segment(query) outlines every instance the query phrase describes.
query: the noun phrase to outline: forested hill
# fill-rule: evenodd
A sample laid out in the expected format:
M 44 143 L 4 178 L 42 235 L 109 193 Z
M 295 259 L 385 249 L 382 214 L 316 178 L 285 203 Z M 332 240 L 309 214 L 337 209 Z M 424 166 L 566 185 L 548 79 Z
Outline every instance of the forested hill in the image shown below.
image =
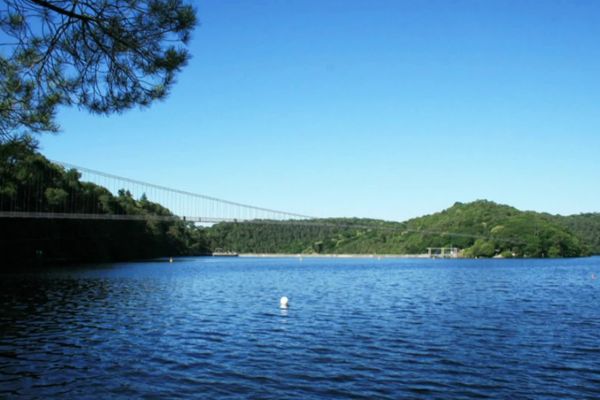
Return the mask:
M 540 213 L 520 211 L 512 207 L 482 200 L 469 203 L 457 203 L 444 211 L 398 223 L 366 219 L 329 219 L 283 223 L 224 223 L 216 225 L 206 231 L 211 247 L 240 252 L 262 253 L 385 254 L 416 254 L 425 253 L 428 247 L 440 247 L 451 246 L 461 248 L 465 257 L 491 257 L 499 255 L 506 257 L 571 257 L 589 254 L 593 244 L 590 238 L 597 237 L 598 231 L 593 224 L 576 220 L 580 226 L 584 226 L 592 232 L 584 236 L 584 229 L 578 229 L 579 236 L 570 231 L 576 223 L 568 217 L 559 217 Z
M 600 213 L 587 213 L 568 216 L 553 216 L 556 222 L 568 229 L 584 241 L 589 246 L 590 250 L 593 254 L 600 254 Z

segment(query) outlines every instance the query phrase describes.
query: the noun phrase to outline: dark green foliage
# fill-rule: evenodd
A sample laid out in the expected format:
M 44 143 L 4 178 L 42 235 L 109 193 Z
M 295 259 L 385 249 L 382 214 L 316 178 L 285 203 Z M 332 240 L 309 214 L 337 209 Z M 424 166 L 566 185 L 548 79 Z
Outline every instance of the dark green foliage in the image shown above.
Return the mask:
M 281 223 L 221 223 L 206 231 L 212 248 L 220 248 L 231 251 L 257 253 L 396 254 L 425 254 L 428 247 L 458 247 L 466 257 L 491 257 L 499 255 L 506 257 L 569 257 L 587 254 L 587 250 L 579 238 L 544 214 L 520 211 L 515 208 L 486 201 L 478 201 L 468 204 L 457 203 L 450 208 L 441 212 L 399 223 L 362 219 L 331 219 Z
M 201 230 L 187 223 L 176 219 L 171 221 L 159 220 L 154 216 L 172 216 L 169 210 L 156 203 L 149 202 L 144 196 L 136 201 L 128 191 L 120 191 L 116 197 L 103 187 L 79 180 L 79 173 L 74 170 L 66 171 L 61 167 L 51 163 L 35 150 L 35 143 L 28 139 L 21 141 L 13 140 L 0 145 L 0 211 L 70 212 L 75 213 L 114 214 L 139 215 L 140 221 L 0 218 L 0 253 L 4 263 L 19 265 L 36 263 L 40 260 L 47 262 L 104 261 L 151 258 L 162 256 L 205 254 L 209 251 Z
M 196 23 L 195 10 L 181 0 L 103 0 L 97 1 L 5 0 L 0 9 L 0 33 L 4 38 L 0 56 L 0 141 L 25 132 L 55 131 L 54 114 L 58 104 L 75 105 L 95 113 L 119 112 L 137 105 L 146 106 L 167 94 L 175 79 L 175 75 L 190 58 L 185 46 Z
M 488 201 L 481 200 L 466 204 L 457 203 L 447 210 L 427 216 L 408 221 L 407 226 L 418 231 L 425 231 L 431 234 L 429 238 L 423 237 L 424 242 L 429 243 L 428 248 L 436 240 L 438 245 L 450 245 L 465 249 L 465 256 L 490 256 L 509 253 L 519 257 L 568 257 L 586 254 L 587 250 L 581 240 L 568 230 L 543 214 L 532 212 L 524 212 L 512 207 Z M 436 239 L 436 233 L 445 233 L 445 235 L 438 234 Z M 439 240 L 445 236 L 446 240 Z
M 493 241 L 482 239 L 478 239 L 466 250 L 464 255 L 467 257 L 492 257 L 496 255 L 496 249 Z
M 593 254 L 600 254 L 600 213 L 587 213 L 568 216 L 553 216 L 554 221 L 568 229 L 579 237 L 589 246 L 590 250 Z

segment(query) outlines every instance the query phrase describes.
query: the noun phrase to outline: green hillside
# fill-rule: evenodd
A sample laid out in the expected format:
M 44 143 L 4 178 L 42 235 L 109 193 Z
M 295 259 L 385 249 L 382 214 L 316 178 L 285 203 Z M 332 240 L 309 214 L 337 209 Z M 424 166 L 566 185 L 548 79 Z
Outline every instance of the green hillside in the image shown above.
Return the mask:
M 305 221 L 298 223 L 221 223 L 205 231 L 211 247 L 240 252 L 260 253 L 385 254 L 418 254 L 427 252 L 427 247 L 440 247 L 451 246 L 461 248 L 465 257 L 492 257 L 498 255 L 506 257 L 572 257 L 589 254 L 589 249 L 583 239 L 573 234 L 565 224 L 557 222 L 556 218 L 544 214 L 520 211 L 512 207 L 482 200 L 469 203 L 457 203 L 444 211 L 398 223 L 367 219 L 329 219 Z
M 568 229 L 585 242 L 589 247 L 590 251 L 594 254 L 600 254 L 600 213 L 587 213 L 568 216 L 554 216 L 555 221 Z

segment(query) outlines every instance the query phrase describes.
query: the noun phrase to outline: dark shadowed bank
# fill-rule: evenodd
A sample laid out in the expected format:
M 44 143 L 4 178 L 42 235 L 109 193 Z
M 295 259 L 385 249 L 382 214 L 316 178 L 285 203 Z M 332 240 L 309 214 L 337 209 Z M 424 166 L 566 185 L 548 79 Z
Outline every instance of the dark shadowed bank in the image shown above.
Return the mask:
M 17 140 L 0 145 L 0 211 L 22 211 L 53 212 L 61 205 L 72 204 L 72 213 L 85 213 L 131 215 L 140 216 L 140 221 L 4 218 L 0 219 L 0 252 L 3 263 L 10 265 L 34 265 L 79 262 L 108 261 L 142 259 L 171 256 L 208 254 L 209 250 L 201 232 L 192 225 L 181 220 L 165 221 L 152 218 L 156 216 L 172 216 L 171 212 L 159 204 L 148 201 L 145 197 L 134 199 L 130 193 L 122 190 L 116 195 L 96 184 L 80 181 L 80 174 L 75 170 L 67 170 L 49 161 L 35 150 L 35 143 L 30 140 Z
M 155 217 L 174 217 L 170 210 L 143 197 L 136 199 L 125 189 L 114 194 L 104 187 L 80 180 L 80 173 L 52 163 L 37 151 L 35 142 L 27 138 L 0 143 L 0 211 L 21 211 L 52 212 L 72 203 L 72 213 L 93 214 L 136 215 L 137 221 L 56 219 L 0 218 L 0 257 L 3 265 L 32 265 L 81 262 L 114 261 L 189 255 L 208 255 L 216 250 L 249 253 L 308 254 L 425 254 L 428 247 L 458 247 L 463 257 L 575 257 L 600 253 L 600 214 L 584 214 L 566 217 L 533 212 L 523 212 L 512 207 L 482 200 L 464 204 L 459 202 L 444 211 L 399 223 L 369 219 L 346 218 L 280 222 L 272 221 L 259 221 L 216 224 L 209 228 L 202 228 L 176 218 L 166 220 Z

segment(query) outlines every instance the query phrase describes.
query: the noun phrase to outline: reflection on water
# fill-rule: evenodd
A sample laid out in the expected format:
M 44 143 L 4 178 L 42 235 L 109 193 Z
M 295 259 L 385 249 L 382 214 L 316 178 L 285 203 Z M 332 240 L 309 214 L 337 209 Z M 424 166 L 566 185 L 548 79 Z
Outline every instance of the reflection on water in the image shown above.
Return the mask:
M 91 397 L 240 398 L 446 398 L 586 398 L 600 396 L 600 279 L 600 259 L 538 260 L 395 260 L 275 259 L 232 259 L 192 258 L 173 263 L 130 263 L 0 275 L 0 397 Z M 290 297 L 290 309 L 281 309 L 278 304 L 282 295 Z

